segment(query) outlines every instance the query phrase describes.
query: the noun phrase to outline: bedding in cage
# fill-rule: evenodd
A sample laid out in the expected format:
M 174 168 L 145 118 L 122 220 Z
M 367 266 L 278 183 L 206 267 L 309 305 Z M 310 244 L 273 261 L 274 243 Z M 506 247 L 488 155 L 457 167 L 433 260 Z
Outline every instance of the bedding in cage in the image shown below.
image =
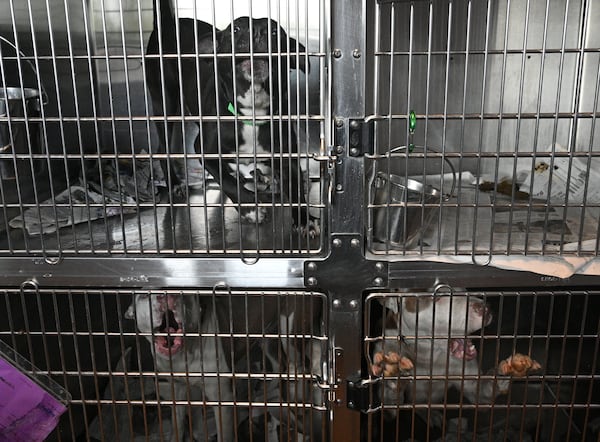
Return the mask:
M 449 297 L 449 292 L 373 293 L 367 297 L 366 305 L 364 350 L 369 369 L 370 410 L 369 414 L 369 440 L 401 441 L 410 440 L 421 441 L 462 440 L 493 441 L 497 440 L 520 441 L 597 440 L 600 434 L 599 379 L 600 324 L 595 313 L 600 306 L 598 293 L 593 291 L 471 292 L 455 289 L 451 293 L 453 309 L 459 310 L 464 306 L 459 299 L 467 297 L 471 303 L 484 301 L 493 319 L 484 327 L 470 332 L 466 330 L 464 311 L 452 316 L 457 324 L 448 324 L 444 301 L 435 302 L 435 297 Z M 525 374 L 505 369 L 507 361 L 516 368 L 515 357 L 529 357 L 538 364 Z M 416 303 L 423 312 L 419 314 L 420 325 L 411 320 Z M 426 328 L 435 316 L 438 327 Z M 450 335 L 450 330 L 458 328 L 464 330 Z M 491 384 L 495 388 L 490 396 L 487 390 Z M 427 307 L 436 304 L 439 311 Z

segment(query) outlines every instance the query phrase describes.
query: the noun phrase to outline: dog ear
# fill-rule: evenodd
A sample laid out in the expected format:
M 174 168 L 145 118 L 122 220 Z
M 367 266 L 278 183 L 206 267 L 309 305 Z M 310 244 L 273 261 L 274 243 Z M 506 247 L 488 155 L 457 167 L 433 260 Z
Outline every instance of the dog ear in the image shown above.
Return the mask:
M 127 309 L 124 314 L 124 317 L 127 319 L 134 319 L 135 317 L 134 307 L 132 303 Z
M 218 53 L 221 47 L 221 43 L 223 39 L 223 33 L 227 31 L 220 31 L 215 28 L 215 33 L 211 32 L 204 34 L 198 36 L 197 43 L 198 49 L 198 53 L 203 54 L 210 54 L 216 52 Z
M 414 313 L 417 311 L 418 305 L 418 299 L 415 297 L 409 297 L 404 300 L 404 308 L 407 312 Z
M 407 312 L 412 313 L 417 313 L 426 309 L 433 304 L 434 300 L 428 297 L 418 297 L 412 296 L 404 299 L 404 308 Z
M 384 304 L 385 308 L 386 307 L 394 313 L 397 314 L 400 312 L 400 307 L 399 305 L 400 299 L 396 297 L 392 297 L 385 299 Z
M 306 56 L 306 50 L 304 46 L 293 38 L 289 38 L 290 65 L 290 69 L 300 69 L 303 73 L 308 74 L 310 73 L 310 62 Z M 297 51 L 299 54 L 298 56 L 296 53 Z

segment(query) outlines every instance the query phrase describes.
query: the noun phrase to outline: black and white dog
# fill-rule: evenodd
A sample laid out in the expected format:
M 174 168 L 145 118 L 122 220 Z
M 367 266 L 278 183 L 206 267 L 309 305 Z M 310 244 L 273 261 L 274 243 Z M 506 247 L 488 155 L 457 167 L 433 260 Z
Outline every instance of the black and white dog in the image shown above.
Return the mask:
M 288 36 L 274 20 L 241 17 L 234 20 L 226 29 L 219 31 L 204 23 L 189 19 L 179 19 L 179 39 L 182 56 L 180 72 L 176 60 L 165 62 L 169 67 L 161 78 L 153 68 L 160 67 L 160 61 L 147 71 L 150 93 L 158 102 L 157 109 L 169 115 L 176 115 L 179 107 L 190 115 L 213 118 L 200 124 L 200 134 L 195 143 L 195 151 L 203 155 L 203 167 L 220 183 L 221 189 L 239 209 L 242 221 L 260 224 L 268 217 L 266 204 L 291 205 L 294 227 L 313 236 L 319 235 L 319 225 L 306 206 L 305 181 L 299 162 L 296 135 L 288 114 L 288 70 L 293 69 L 308 70 L 306 48 Z M 160 2 L 162 36 L 150 40 L 162 42 L 162 47 L 177 52 L 175 24 L 174 16 L 166 0 L 156 0 Z M 169 84 L 165 89 L 165 94 L 183 97 L 183 101 L 166 99 L 157 79 Z M 163 100 L 168 103 L 164 110 L 161 105 Z
M 449 377 L 445 379 L 420 380 L 400 383 L 404 391 L 384 392 L 384 398 L 402 398 L 402 394 L 415 403 L 441 403 L 448 387 L 455 387 L 470 403 L 493 403 L 496 396 L 509 389 L 509 381 L 506 377 L 498 378 L 478 379 L 481 375 L 476 347 L 468 336 L 490 324 L 493 318 L 492 313 L 482 298 L 472 295 L 442 293 L 434 295 L 416 296 L 393 296 L 386 298 L 384 304 L 389 310 L 394 326 L 388 324 L 384 332 L 384 343 L 376 346 L 371 372 L 375 375 L 396 376 L 412 370 L 417 377 Z M 528 356 L 515 354 L 500 362 L 494 371 L 496 375 L 522 377 L 530 371 L 541 368 L 539 364 Z M 391 384 L 395 389 L 398 384 Z

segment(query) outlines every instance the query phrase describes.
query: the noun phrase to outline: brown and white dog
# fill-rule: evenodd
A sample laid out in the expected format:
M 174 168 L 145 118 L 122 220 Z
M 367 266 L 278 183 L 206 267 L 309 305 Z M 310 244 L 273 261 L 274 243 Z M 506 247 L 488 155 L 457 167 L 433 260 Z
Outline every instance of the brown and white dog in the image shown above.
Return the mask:
M 540 364 L 525 355 L 515 354 L 498 363 L 495 373 L 503 378 L 489 377 L 482 380 L 477 351 L 469 336 L 489 325 L 494 317 L 482 297 L 464 294 L 445 293 L 433 295 L 395 295 L 384 298 L 383 303 L 389 309 L 391 318 L 396 327 L 386 324 L 383 343 L 376 346 L 371 371 L 374 376 L 396 376 L 413 370 L 416 377 L 432 377 L 409 382 L 410 377 L 400 385 L 386 383 L 383 395 L 386 401 L 393 397 L 401 399 L 400 391 L 385 391 L 391 387 L 403 389 L 413 403 L 441 403 L 448 387 L 456 388 L 471 403 L 493 403 L 497 395 L 507 391 L 511 383 L 506 376 L 523 377 L 531 370 L 541 369 Z

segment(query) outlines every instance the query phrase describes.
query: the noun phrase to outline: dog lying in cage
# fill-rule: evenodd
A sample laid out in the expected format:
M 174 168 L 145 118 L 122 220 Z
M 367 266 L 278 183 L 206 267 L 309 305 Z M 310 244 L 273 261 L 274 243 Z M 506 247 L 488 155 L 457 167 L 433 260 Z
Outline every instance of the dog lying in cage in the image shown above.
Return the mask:
M 383 400 L 385 405 L 407 403 L 442 403 L 448 387 L 456 388 L 470 403 L 493 403 L 498 395 L 507 392 L 510 385 L 509 376 L 524 377 L 531 371 L 541 369 L 540 364 L 528 356 L 516 353 L 501 361 L 492 374 L 503 376 L 480 379 L 481 374 L 476 347 L 468 336 L 488 326 L 493 320 L 492 313 L 482 298 L 474 296 L 435 292 L 433 296 L 395 296 L 386 298 L 384 303 L 389 312 L 384 332 L 384 340 L 376 344 L 370 372 L 376 376 L 401 377 L 390 382 L 384 382 Z M 432 426 L 442 426 L 442 416 L 432 412 L 428 420 Z M 447 377 L 447 379 L 425 379 L 410 381 L 410 372 L 417 376 Z
M 243 374 L 252 372 L 250 366 L 258 362 L 252 359 L 258 355 L 258 361 L 261 366 L 264 358 L 277 373 L 298 374 L 308 369 L 314 374 L 321 371 L 321 347 L 316 344 L 307 345 L 304 338 L 316 330 L 320 309 L 311 298 L 297 300 L 293 302 L 266 302 L 258 297 L 250 299 L 232 299 L 228 296 L 201 296 L 196 293 L 169 292 L 162 294 L 136 293 L 132 303 L 125 313 L 126 318 L 135 320 L 137 328 L 151 345 L 156 370 L 169 385 L 158 393 L 163 399 L 181 402 L 173 407 L 171 441 L 183 440 L 187 429 L 192 428 L 195 440 L 204 440 L 208 430 L 204 425 L 207 421 L 199 406 L 189 408 L 184 402 L 191 400 L 211 402 L 218 442 L 232 441 L 242 415 L 239 409 L 234 412 L 234 401 L 252 401 L 251 397 L 236 397 L 235 392 L 240 393 L 238 386 L 233 380 L 232 373 L 237 373 L 244 385 L 251 381 Z M 315 428 L 304 428 L 302 420 L 287 408 L 278 412 L 281 434 L 315 434 Z M 275 403 L 285 400 L 290 403 L 312 399 L 294 379 L 288 379 L 287 391 L 281 393 Z M 264 344 L 264 335 L 276 333 L 281 351 L 273 350 L 273 337 L 270 346 Z M 263 421 L 278 421 L 267 416 Z M 238 429 L 238 436 L 248 429 Z M 252 426 L 256 424 L 250 415 Z
M 266 206 L 281 197 L 281 203 L 290 203 L 294 228 L 313 237 L 321 233 L 317 219 L 309 213 L 304 192 L 308 186 L 298 160 L 297 138 L 292 124 L 285 114 L 288 108 L 288 69 L 298 69 L 306 73 L 310 66 L 305 62 L 306 48 L 291 37 L 273 20 L 240 17 L 222 31 L 198 20 L 181 18 L 177 23 L 167 0 L 154 0 L 155 23 L 146 54 L 183 54 L 182 59 L 172 58 L 160 60 L 154 56 L 146 61 L 147 84 L 152 99 L 155 115 L 181 116 L 181 109 L 192 116 L 215 117 L 218 121 L 203 121 L 195 145 L 196 152 L 203 155 L 203 167 L 219 182 L 221 189 L 239 210 L 241 221 L 259 224 L 268 219 L 269 214 Z M 157 121 L 162 152 L 170 147 L 174 128 L 174 123 L 168 123 L 166 133 L 162 122 Z M 179 173 L 174 166 L 178 163 L 171 161 L 171 169 L 162 162 L 166 177 L 170 173 L 172 184 L 179 185 Z M 156 5 L 159 1 L 161 28 L 159 33 Z M 190 57 L 190 54 L 202 54 L 202 57 Z M 183 104 L 176 98 L 182 96 Z M 223 58 L 221 54 L 233 54 Z

